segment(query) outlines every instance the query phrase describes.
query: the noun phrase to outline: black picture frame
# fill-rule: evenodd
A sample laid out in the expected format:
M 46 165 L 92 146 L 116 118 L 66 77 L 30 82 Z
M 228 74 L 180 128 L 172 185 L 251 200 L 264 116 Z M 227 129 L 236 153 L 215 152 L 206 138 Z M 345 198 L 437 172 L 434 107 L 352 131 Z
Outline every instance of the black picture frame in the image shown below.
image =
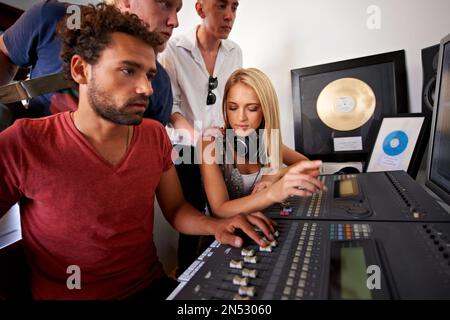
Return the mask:
M 305 152 L 306 137 L 303 132 L 304 119 L 302 119 L 303 103 L 302 98 L 305 94 L 302 90 L 301 81 L 307 77 L 312 76 L 319 76 L 335 72 L 356 70 L 360 68 L 389 64 L 393 75 L 391 80 L 396 85 L 392 89 L 394 98 L 393 105 L 389 110 L 381 110 L 382 114 L 385 115 L 396 113 L 408 113 L 407 79 L 406 78 L 405 55 L 404 49 L 390 52 L 336 62 L 291 70 L 292 95 L 293 103 L 294 128 L 295 146 L 296 151 L 301 152 L 311 159 L 319 159 L 325 161 L 338 162 L 359 161 L 364 162 L 367 158 L 370 151 L 369 147 L 365 147 L 362 151 L 347 151 L 331 152 L 327 154 L 323 154 L 310 152 Z M 376 130 L 368 129 L 366 145 L 371 146 L 376 138 Z M 378 127 L 381 118 L 371 119 L 371 126 Z M 315 134 L 312 131 L 310 135 Z M 320 127 L 315 129 L 320 130 Z
M 414 113 L 396 114 L 384 116 L 378 128 L 376 140 L 364 166 L 364 172 L 368 172 L 371 163 L 376 160 L 374 155 L 374 151 L 378 140 L 381 139 L 379 133 L 385 119 L 408 118 L 423 118 L 423 120 L 417 139 L 413 148 L 413 150 L 406 172 L 414 179 L 416 178 L 430 137 L 431 118 L 430 114 L 423 112 L 425 113 Z M 385 171 L 391 171 L 389 170 L 382 170 Z

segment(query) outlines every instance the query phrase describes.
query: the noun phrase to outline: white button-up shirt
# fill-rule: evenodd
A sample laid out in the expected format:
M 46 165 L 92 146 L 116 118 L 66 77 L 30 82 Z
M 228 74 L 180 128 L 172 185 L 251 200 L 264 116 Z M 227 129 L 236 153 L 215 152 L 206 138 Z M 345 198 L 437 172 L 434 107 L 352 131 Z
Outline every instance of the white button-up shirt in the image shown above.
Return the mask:
M 171 81 L 173 96 L 173 107 L 172 114 L 178 112 L 183 115 L 192 126 L 200 129 L 198 125 L 200 120 L 202 130 L 212 126 L 216 126 L 220 127 L 224 125 L 222 113 L 222 101 L 225 84 L 231 74 L 237 69 L 242 67 L 242 50 L 236 43 L 228 39 L 222 40 L 216 60 L 213 77 L 217 77 L 218 81 L 218 87 L 212 91 L 216 96 L 216 102 L 212 105 L 207 105 L 209 75 L 198 45 L 196 35 L 198 26 L 187 34 L 175 36 L 169 41 L 165 50 L 158 56 L 158 60 L 164 66 L 170 77 Z

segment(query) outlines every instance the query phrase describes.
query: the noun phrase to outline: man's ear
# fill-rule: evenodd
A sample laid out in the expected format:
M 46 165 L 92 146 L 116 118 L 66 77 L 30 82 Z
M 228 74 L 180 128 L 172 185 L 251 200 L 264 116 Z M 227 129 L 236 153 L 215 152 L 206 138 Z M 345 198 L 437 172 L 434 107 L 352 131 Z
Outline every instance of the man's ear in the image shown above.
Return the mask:
M 88 64 L 82 57 L 78 55 L 74 55 L 71 59 L 71 75 L 74 81 L 79 84 L 87 84 L 88 76 Z
M 197 1 L 195 4 L 195 8 L 197 12 L 197 13 L 200 17 L 200 18 L 204 19 L 206 16 L 204 12 L 203 2 L 201 1 Z

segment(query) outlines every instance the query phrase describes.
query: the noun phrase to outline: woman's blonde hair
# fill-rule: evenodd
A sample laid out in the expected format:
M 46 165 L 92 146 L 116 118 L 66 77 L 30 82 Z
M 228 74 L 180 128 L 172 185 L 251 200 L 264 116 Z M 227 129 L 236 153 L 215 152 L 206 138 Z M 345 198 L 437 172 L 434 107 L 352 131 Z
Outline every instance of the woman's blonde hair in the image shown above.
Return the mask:
M 283 162 L 281 150 L 282 144 L 282 140 L 280 127 L 279 106 L 278 98 L 274 86 L 268 77 L 261 70 L 254 68 L 241 68 L 232 73 L 225 86 L 222 110 L 226 129 L 231 128 L 227 115 L 227 99 L 230 89 L 236 84 L 241 83 L 252 88 L 258 97 L 263 113 L 263 127 L 260 129 L 264 129 L 263 138 L 265 147 L 265 151 L 270 167 L 278 169 Z

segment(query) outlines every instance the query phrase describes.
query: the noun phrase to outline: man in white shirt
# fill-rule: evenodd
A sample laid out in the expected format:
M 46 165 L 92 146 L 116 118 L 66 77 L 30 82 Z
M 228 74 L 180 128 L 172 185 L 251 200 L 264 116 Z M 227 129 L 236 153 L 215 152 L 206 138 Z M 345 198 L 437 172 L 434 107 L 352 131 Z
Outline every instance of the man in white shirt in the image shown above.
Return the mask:
M 198 14 L 202 19 L 202 23 L 193 30 L 187 34 L 174 37 L 170 40 L 164 52 L 159 56 L 159 60 L 166 69 L 171 79 L 173 98 L 173 109 L 169 122 L 174 129 L 183 129 L 189 133 L 188 137 L 184 136 L 182 142 L 174 135 L 175 144 L 183 145 L 182 152 L 191 152 L 191 162 L 177 165 L 177 172 L 182 185 L 185 197 L 189 203 L 201 211 L 205 209 L 206 197 L 202 189 L 200 171 L 194 160 L 196 139 L 200 138 L 203 131 L 210 127 L 223 127 L 223 118 L 221 109 L 224 87 L 227 80 L 231 73 L 242 66 L 242 52 L 239 46 L 228 38 L 233 26 L 239 2 L 238 0 L 197 0 L 195 7 Z M 178 253 L 179 272 L 183 271 L 197 256 L 198 237 L 187 236 L 180 234 Z M 188 158 L 184 155 L 183 160 Z

